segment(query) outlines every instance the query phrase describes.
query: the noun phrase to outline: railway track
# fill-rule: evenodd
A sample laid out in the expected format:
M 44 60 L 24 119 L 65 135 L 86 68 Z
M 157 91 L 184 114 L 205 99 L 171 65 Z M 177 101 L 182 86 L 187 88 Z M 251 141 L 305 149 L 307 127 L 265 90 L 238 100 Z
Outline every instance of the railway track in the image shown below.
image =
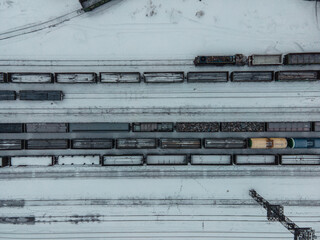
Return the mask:
M 237 167 L 233 166 L 225 167 L 220 166 L 204 167 L 206 168 L 194 166 L 191 167 L 185 166 L 174 167 L 170 166 L 152 167 L 148 166 L 130 167 L 91 167 L 79 167 L 75 168 L 65 167 L 59 167 L 43 168 L 39 167 L 35 168 L 27 168 L 1 169 L 0 179 L 14 179 L 43 178 L 58 179 L 65 178 L 135 178 L 164 178 L 168 177 L 173 178 L 180 178 L 184 177 L 189 178 L 227 177 L 237 177 L 241 176 L 256 177 L 266 176 L 267 177 L 274 176 L 283 177 L 318 177 L 320 173 L 320 166 L 306 166 L 292 167 L 264 166 L 260 167 L 254 166 Z
M 70 20 L 76 17 L 81 16 L 85 12 L 81 9 L 74 11 L 58 17 L 40 23 L 32 24 L 24 26 L 4 32 L 0 33 L 0 41 L 17 37 L 36 32 L 46 29 L 51 28 Z

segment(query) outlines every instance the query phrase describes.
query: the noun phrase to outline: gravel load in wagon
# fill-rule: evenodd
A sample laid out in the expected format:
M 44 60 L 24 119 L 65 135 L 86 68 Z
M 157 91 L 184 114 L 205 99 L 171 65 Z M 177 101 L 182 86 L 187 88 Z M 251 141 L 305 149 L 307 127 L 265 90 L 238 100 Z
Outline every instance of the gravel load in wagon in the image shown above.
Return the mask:
M 267 123 L 267 131 L 270 132 L 308 132 L 312 130 L 312 124 L 309 122 L 269 122 L 271 123 Z
M 272 65 L 282 65 L 283 63 L 283 58 L 281 54 L 277 54 L 279 55 L 251 55 L 249 58 L 249 65 L 254 66 Z
M 73 156 L 59 156 L 58 155 L 56 164 L 59 165 L 100 165 L 100 157 L 99 155 L 89 156 L 79 156 L 75 155 Z
M 32 140 L 27 140 L 26 143 L 26 149 L 36 149 L 34 150 L 40 149 L 38 150 L 45 149 L 68 149 L 69 146 L 68 141 L 69 140 L 61 139 L 36 139 Z
M 232 160 L 231 155 L 191 155 L 191 164 L 196 165 L 230 165 L 232 164 Z
M 275 74 L 271 71 L 244 71 L 242 72 L 232 72 L 231 77 L 232 81 L 235 82 L 261 82 L 266 81 L 268 82 L 273 81 L 274 77 L 272 76 Z
M 11 166 L 52 166 L 53 164 L 53 157 L 51 156 L 23 156 L 21 157 L 11 157 Z
M 147 155 L 146 163 L 149 165 L 187 165 L 187 156 L 185 155 Z
M 199 139 L 160 139 L 160 142 L 161 148 L 166 149 L 196 149 L 201 148 L 201 140 Z
M 53 81 L 53 74 L 51 73 L 9 73 L 8 76 L 8 81 L 14 83 L 52 83 Z
M 111 139 L 74 139 L 71 141 L 72 147 L 72 149 L 112 149 L 113 147 L 113 140 Z
M 320 165 L 320 155 L 282 155 L 281 158 L 281 164 L 284 165 Z
M 19 92 L 20 100 L 24 100 L 39 101 L 61 101 L 63 97 L 63 92 L 61 91 L 39 91 L 25 90 Z
M 319 132 L 320 132 L 320 122 L 315 122 L 314 125 L 314 131 Z
M 16 92 L 14 91 L 0 91 L 0 101 L 11 100 L 16 100 Z
M 64 133 L 68 131 L 68 125 L 65 123 L 27 123 L 26 126 L 26 132 L 31 133 Z
M 120 72 L 116 73 L 117 72 L 103 72 L 101 73 L 100 74 L 100 82 L 103 83 L 140 83 L 141 81 L 141 76 L 139 72 L 126 72 L 128 73 L 122 72 L 124 73 Z
M 0 133 L 22 133 L 23 131 L 23 124 L 19 123 L 13 123 L 9 124 L 7 123 L 3 124 L 4 123 L 0 124 Z
M 172 132 L 174 127 L 174 124 L 172 123 L 133 123 L 133 131 L 136 132 Z
M 222 122 L 221 125 L 221 131 L 224 132 L 264 132 L 265 130 L 265 124 L 262 122 Z
M 220 123 L 216 122 L 180 122 L 176 123 L 176 131 L 179 132 L 218 132 L 220 128 Z
M 184 80 L 184 73 L 182 72 L 147 72 L 145 73 L 144 74 L 144 78 L 146 83 L 170 83 L 183 82 Z
M 4 73 L 0 73 L 0 83 L 5 83 L 6 81 L 6 74 Z
M 246 148 L 247 144 L 246 140 L 244 139 L 225 138 L 215 138 L 210 139 L 205 139 L 204 142 L 204 146 L 205 148 L 222 149 L 231 149 Z
M 126 131 L 126 132 L 130 131 L 130 124 L 128 123 L 70 123 L 69 126 L 69 131 L 72 132 L 111 132 Z
M 290 65 L 301 65 L 316 64 L 320 64 L 320 53 L 290 53 L 285 56 L 285 64 Z
M 143 165 L 144 156 L 142 155 L 116 155 L 118 156 L 112 155 L 113 156 L 108 155 L 110 156 L 103 156 L 103 165 L 106 166 L 122 166 L 139 165 Z
M 11 140 L 0 140 L 0 150 L 19 150 L 23 149 L 23 144 L 22 140 L 15 140 L 9 139 Z
M 228 72 L 190 72 L 187 74 L 187 78 L 188 82 L 227 82 L 228 80 Z
M 276 156 L 274 155 L 236 155 L 235 162 L 240 165 L 252 165 L 250 164 L 259 165 L 269 165 L 276 164 Z
M 320 75 L 318 71 L 278 71 L 280 72 L 276 72 L 276 81 L 315 81 L 319 80 L 319 75 Z
M 55 75 L 55 79 L 57 83 L 95 83 L 97 79 L 97 77 L 95 73 L 56 73 Z
M 152 149 L 157 148 L 157 139 L 117 139 L 116 142 L 116 148 L 119 149 Z

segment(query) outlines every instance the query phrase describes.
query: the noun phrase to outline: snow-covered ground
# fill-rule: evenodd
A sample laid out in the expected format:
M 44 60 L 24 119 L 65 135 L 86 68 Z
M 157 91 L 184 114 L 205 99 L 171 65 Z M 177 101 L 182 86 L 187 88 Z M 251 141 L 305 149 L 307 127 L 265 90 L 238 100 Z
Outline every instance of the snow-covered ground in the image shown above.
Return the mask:
M 113 60 L 154 59 L 189 59 L 201 54 L 266 53 L 280 53 L 310 51 L 320 51 L 320 32 L 316 18 L 314 3 L 301 0 L 190 0 L 114 0 L 113 2 L 102 7 L 93 12 L 84 14 L 39 32 L 1 41 L 0 50 L 2 59 L 109 59 Z M 26 0 L 0 0 L 0 7 L 1 21 L 0 34 L 14 29 L 41 23 L 77 10 L 81 7 L 77 0 L 60 1 Z
M 0 0 L 0 72 L 68 72 L 82 71 L 93 72 L 116 71 L 181 71 L 185 72 L 197 70 L 191 63 L 195 56 L 205 54 L 251 54 L 320 51 L 320 30 L 315 10 L 315 3 L 301 0 L 115 0 L 90 13 L 81 13 L 78 0 Z M 39 179 L 36 169 L 28 168 L 28 172 L 33 178 L 9 180 L 0 180 L 0 200 L 9 200 L 8 202 L 0 201 L 0 222 L 5 217 L 31 217 L 30 225 L 0 224 L 0 239 L 140 239 L 223 239 L 293 239 L 292 235 L 279 223 L 267 223 L 265 210 L 251 201 L 248 192 L 252 187 L 273 203 L 282 203 L 285 207 L 285 213 L 301 227 L 312 227 L 319 231 L 320 207 L 315 202 L 320 199 L 318 168 L 308 171 L 297 168 L 282 176 L 268 176 L 267 171 L 261 176 L 248 176 L 250 170 L 239 176 L 208 175 L 200 169 L 201 175 L 192 177 L 165 175 L 159 166 L 156 175 L 126 177 L 125 172 L 113 172 L 115 178 L 101 177 L 86 179 L 77 171 L 73 171 L 69 178 Z M 54 89 L 66 91 L 65 100 L 60 103 L 27 103 L 20 101 L 0 103 L 0 122 L 109 121 L 185 121 L 189 120 L 224 121 L 314 120 L 319 120 L 319 83 L 229 83 L 218 84 L 196 84 L 148 85 L 144 83 L 134 85 L 65 85 L 61 84 L 43 85 L 1 84 L 1 90 Z M 235 67 L 219 68 L 200 68 L 205 71 L 214 70 L 237 71 Z M 1 169 L 0 174 L 25 172 L 22 167 L 15 170 Z M 12 200 L 19 200 L 20 206 L 4 206 L 16 203 Z M 166 170 L 175 173 L 175 167 Z M 284 67 L 275 67 L 274 70 L 280 70 Z M 48 60 L 43 63 L 35 60 Z M 315 66 L 307 69 L 319 69 Z M 240 70 L 249 70 L 246 66 Z M 209 109 L 211 114 L 204 114 Z

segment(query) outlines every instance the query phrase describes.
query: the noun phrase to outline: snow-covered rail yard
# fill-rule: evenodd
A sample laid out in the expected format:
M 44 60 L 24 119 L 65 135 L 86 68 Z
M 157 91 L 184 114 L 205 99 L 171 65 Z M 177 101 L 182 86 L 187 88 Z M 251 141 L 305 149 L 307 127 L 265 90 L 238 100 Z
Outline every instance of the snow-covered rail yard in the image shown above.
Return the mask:
M 91 239 L 95 240 L 110 239 L 155 240 L 198 239 L 241 240 L 287 239 L 314 240 L 314 235 L 302 236 L 299 231 L 315 230 L 315 235 L 320 235 L 320 64 L 300 64 L 299 59 L 289 53 L 320 53 L 320 4 L 315 1 L 291 0 L 87 0 L 50 1 L 46 0 L 0 0 L 0 36 L 0 239 Z M 263 206 L 253 197 L 252 188 L 266 200 Z M 319 63 L 319 55 L 308 56 L 303 61 Z M 94 1 L 103 4 L 91 11 Z M 221 60 L 210 56 L 226 56 Z M 215 61 L 226 61 L 217 65 Z

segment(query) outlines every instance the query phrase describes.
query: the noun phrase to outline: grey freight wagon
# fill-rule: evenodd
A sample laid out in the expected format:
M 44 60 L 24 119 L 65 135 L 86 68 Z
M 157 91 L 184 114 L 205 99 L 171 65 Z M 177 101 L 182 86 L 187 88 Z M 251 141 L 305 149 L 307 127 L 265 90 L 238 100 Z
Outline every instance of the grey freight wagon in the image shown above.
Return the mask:
M 13 123 L 9 124 L 5 123 L 6 124 L 2 123 L 0 125 L 0 133 L 22 133 L 23 131 L 23 124 L 19 123 Z
M 318 71 L 278 71 L 280 72 L 276 72 L 276 81 L 316 81 L 320 79 L 320 75 Z
M 126 131 L 126 132 L 130 131 L 130 124 L 128 123 L 69 123 L 69 132 L 117 132 Z
M 113 140 L 111 139 L 74 139 L 72 140 L 71 141 L 72 149 L 112 149 L 113 147 Z
M 190 82 L 196 82 L 194 83 L 201 82 L 227 82 L 228 80 L 229 73 L 227 72 L 189 72 L 187 75 L 187 81 Z
M 63 97 L 63 95 L 62 91 L 37 91 L 29 90 L 19 91 L 20 100 L 24 100 L 39 101 L 61 101 Z
M 312 52 L 310 53 L 290 53 L 286 55 L 285 56 L 284 63 L 287 65 L 303 65 L 316 64 L 320 64 L 320 53 L 316 53 Z
M 204 146 L 205 148 L 222 149 L 239 149 L 246 148 L 247 144 L 247 141 L 244 139 L 226 138 L 222 139 L 215 138 L 217 139 L 205 139 L 204 142 Z
M 272 71 L 234 71 L 236 72 L 232 72 L 231 77 L 232 81 L 235 82 L 269 82 L 274 80 L 274 72 Z
M 26 143 L 26 149 L 35 149 L 33 150 L 42 149 L 68 149 L 69 147 L 69 140 L 63 139 L 33 139 L 31 140 L 27 140 Z
M 23 149 L 23 141 L 21 140 L 9 139 L 11 140 L 0 140 L 0 150 L 19 150 Z
M 14 91 L 0 91 L 0 101 L 11 100 L 16 100 L 16 92 Z

